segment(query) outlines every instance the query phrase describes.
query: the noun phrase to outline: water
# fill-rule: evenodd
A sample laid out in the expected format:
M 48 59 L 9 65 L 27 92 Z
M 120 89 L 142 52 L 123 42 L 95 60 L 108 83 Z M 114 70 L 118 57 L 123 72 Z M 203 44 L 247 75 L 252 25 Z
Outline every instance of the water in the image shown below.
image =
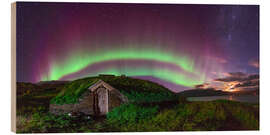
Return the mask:
M 235 101 L 243 102 L 254 103 L 259 103 L 259 97 L 257 94 L 256 96 L 252 95 L 245 95 L 237 96 L 231 95 L 227 95 L 225 96 L 213 96 L 197 97 L 188 97 L 187 100 L 190 101 L 211 101 L 221 99 Z

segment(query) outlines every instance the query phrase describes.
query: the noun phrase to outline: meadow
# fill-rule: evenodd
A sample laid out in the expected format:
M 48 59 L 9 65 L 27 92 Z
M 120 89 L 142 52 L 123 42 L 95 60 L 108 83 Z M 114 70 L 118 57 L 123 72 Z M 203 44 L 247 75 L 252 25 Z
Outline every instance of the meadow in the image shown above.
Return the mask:
M 188 102 L 185 97 L 179 97 L 172 100 L 152 102 L 148 101 L 142 102 L 134 102 L 122 105 L 114 109 L 105 116 L 95 117 L 96 116 L 86 117 L 71 117 L 66 114 L 56 116 L 50 113 L 48 110 L 50 99 L 57 95 L 57 93 L 43 91 L 43 93 L 38 93 L 26 95 L 18 97 L 17 116 L 17 133 L 39 133 L 78 132 L 114 132 L 153 131 L 217 131 L 240 130 L 259 130 L 259 104 L 243 103 L 225 100 L 209 101 L 204 101 Z M 45 95 L 47 96 L 39 96 L 39 94 Z

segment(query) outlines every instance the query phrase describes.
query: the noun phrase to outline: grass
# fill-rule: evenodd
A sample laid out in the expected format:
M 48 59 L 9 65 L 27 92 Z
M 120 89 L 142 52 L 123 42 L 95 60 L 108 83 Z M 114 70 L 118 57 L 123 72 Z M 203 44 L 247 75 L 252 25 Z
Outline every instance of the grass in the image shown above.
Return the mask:
M 17 116 L 18 118 L 17 133 L 41 133 L 60 132 L 75 132 L 90 131 L 90 129 L 84 126 L 89 125 L 87 126 L 92 125 L 93 121 L 92 119 L 80 118 L 74 118 L 70 117 L 67 115 L 62 115 L 56 116 L 47 112 L 41 111 L 40 110 L 35 112 L 31 115 L 21 115 Z M 81 131 L 84 127 L 85 129 Z M 76 128 L 80 127 L 80 129 Z
M 130 77 L 114 76 L 100 76 L 96 77 L 93 77 L 85 78 L 73 81 L 64 86 L 64 87 L 60 93 L 54 98 L 50 101 L 51 103 L 58 104 L 72 104 L 77 103 L 80 97 L 87 89 L 88 88 L 99 80 L 101 79 L 112 86 L 117 89 L 126 96 L 127 96 L 130 101 L 133 102 L 145 102 L 162 101 L 168 99 L 177 98 L 177 96 L 169 90 L 166 88 L 158 84 L 149 81 L 131 78 Z
M 33 133 L 88 132 L 113 132 L 152 131 L 190 131 L 243 130 L 259 130 L 259 104 L 245 103 L 224 100 L 210 101 L 201 101 L 189 102 L 183 97 L 176 96 L 165 88 L 157 84 L 147 81 L 125 77 L 103 76 L 104 77 L 80 79 L 76 81 L 70 82 L 64 86 L 58 87 L 54 90 L 44 90 L 33 93 L 26 93 L 17 97 L 17 133 Z M 75 102 L 76 100 L 85 89 L 100 78 L 125 94 L 131 102 L 127 104 L 123 104 L 119 107 L 115 108 L 104 117 L 97 117 L 91 116 L 91 118 L 83 117 L 76 118 L 70 117 L 65 114 L 57 116 L 49 113 L 49 106 L 50 102 L 67 103 Z M 68 96 L 72 97 L 73 95 L 78 96 L 73 99 L 69 99 Z M 58 94 L 60 90 L 62 90 L 60 94 Z
M 205 131 L 228 130 L 258 130 L 259 128 L 258 118 L 257 114 L 259 110 L 254 110 L 254 108 L 246 108 L 251 106 L 243 103 L 240 104 L 236 102 L 230 102 L 219 100 L 221 101 L 199 102 L 185 102 L 187 103 L 180 102 L 171 108 L 162 108 L 161 110 L 162 106 L 152 106 L 144 107 L 136 105 L 131 104 L 122 106 L 110 112 L 107 116 L 108 131 L 119 131 L 123 132 L 142 131 Z M 231 109 L 232 104 L 236 108 L 240 109 Z M 241 110 L 240 112 L 250 112 L 243 114 L 238 111 Z
M 78 102 L 78 98 L 82 95 L 82 93 L 86 91 L 88 87 L 89 87 L 98 81 L 98 79 L 94 78 L 90 78 L 88 79 L 82 79 L 70 82 L 69 84 L 65 85 L 65 86 L 61 92 L 54 98 L 50 101 L 51 103 L 60 104 L 69 104 L 76 103 Z
M 17 132 L 22 133 L 67 132 L 112 132 L 153 131 L 205 131 L 228 130 L 259 130 L 259 110 L 258 105 L 221 100 L 217 101 L 209 101 L 183 102 L 183 98 L 177 101 L 160 102 L 138 103 L 134 103 L 124 104 L 114 109 L 108 113 L 106 117 L 100 118 L 96 118 L 92 117 L 91 119 L 81 118 L 73 118 L 66 115 L 62 115 L 56 116 L 49 113 L 47 108 L 40 106 L 35 109 L 29 110 L 32 112 L 24 113 L 17 113 Z M 22 109 L 17 111 L 23 111 Z

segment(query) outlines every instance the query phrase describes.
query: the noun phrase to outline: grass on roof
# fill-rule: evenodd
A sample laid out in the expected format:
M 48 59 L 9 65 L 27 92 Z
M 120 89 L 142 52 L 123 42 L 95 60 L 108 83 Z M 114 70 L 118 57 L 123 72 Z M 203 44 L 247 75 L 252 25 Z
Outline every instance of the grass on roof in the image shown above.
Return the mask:
M 56 97 L 51 100 L 51 103 L 58 104 L 70 104 L 77 103 L 81 95 L 92 85 L 96 83 L 100 79 L 109 84 L 120 91 L 123 94 L 128 97 L 129 101 L 134 102 L 155 102 L 159 101 L 176 99 L 176 95 L 168 89 L 156 83 L 149 81 L 120 76 L 100 76 L 96 77 L 90 77 L 77 80 L 71 82 L 65 85 L 63 89 Z

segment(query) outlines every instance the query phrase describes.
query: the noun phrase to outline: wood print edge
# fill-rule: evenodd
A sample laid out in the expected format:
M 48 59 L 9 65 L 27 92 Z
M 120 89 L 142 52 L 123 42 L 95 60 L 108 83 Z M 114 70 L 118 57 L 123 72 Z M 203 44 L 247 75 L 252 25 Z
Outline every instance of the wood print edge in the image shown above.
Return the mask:
M 11 4 L 11 69 L 12 67 L 11 72 L 11 131 L 16 132 L 16 2 L 12 3 Z

